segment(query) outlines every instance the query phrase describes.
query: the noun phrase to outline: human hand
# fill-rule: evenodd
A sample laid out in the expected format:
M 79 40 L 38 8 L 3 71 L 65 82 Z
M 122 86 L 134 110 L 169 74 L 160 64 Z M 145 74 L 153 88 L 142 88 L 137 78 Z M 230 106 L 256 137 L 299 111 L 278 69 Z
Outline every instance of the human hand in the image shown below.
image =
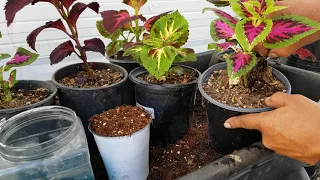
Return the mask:
M 312 165 L 316 164 L 320 159 L 320 105 L 315 102 L 310 100 L 303 96 L 299 95 L 290 95 L 283 93 L 277 93 L 265 100 L 267 105 L 276 109 L 272 111 L 255 114 L 250 114 L 237 117 L 233 117 L 227 120 L 224 125 L 227 128 L 234 128 L 257 129 L 262 133 L 262 142 L 264 146 L 275 151 L 276 153 L 290 157 Z
M 303 2 L 300 0 L 284 0 L 282 1 L 275 2 L 276 7 L 277 6 L 287 6 L 288 8 L 273 13 L 268 16 L 270 18 L 274 18 L 279 16 L 290 15 L 297 15 L 306 17 L 315 21 L 320 22 L 320 11 L 319 0 L 304 0 Z M 317 32 L 312 34 L 289 46 L 283 48 L 273 49 L 272 48 L 269 52 L 262 44 L 256 45 L 255 50 L 265 57 L 269 57 L 273 58 L 280 57 L 288 57 L 299 49 L 320 39 L 320 31 Z

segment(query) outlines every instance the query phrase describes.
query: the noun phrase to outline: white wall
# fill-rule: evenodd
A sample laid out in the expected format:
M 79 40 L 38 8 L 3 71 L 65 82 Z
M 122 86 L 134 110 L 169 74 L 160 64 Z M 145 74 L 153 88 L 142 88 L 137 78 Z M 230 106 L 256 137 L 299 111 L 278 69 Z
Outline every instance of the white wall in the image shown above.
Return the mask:
M 147 18 L 154 15 L 164 12 L 177 9 L 188 19 L 190 28 L 190 36 L 186 46 L 194 49 L 198 52 L 206 51 L 207 45 L 208 43 L 212 42 L 209 31 L 209 26 L 211 21 L 217 17 L 214 14 L 209 12 L 202 14 L 202 9 L 205 7 L 212 7 L 212 5 L 204 0 L 149 0 L 145 6 L 140 10 Z M 53 6 L 47 3 L 39 3 L 34 6 L 28 6 L 18 13 L 13 24 L 8 29 L 6 26 L 3 7 L 4 7 L 6 0 L 1 0 L 0 5 L 0 29 L 4 37 L 0 41 L 0 52 L 7 52 L 14 53 L 16 48 L 20 46 L 25 48 L 29 48 L 25 40 L 28 34 L 34 29 L 42 25 L 51 20 L 55 20 L 59 18 L 58 13 L 53 7 Z M 75 56 L 71 56 L 58 65 L 50 66 L 49 57 L 50 52 L 59 44 L 67 40 L 66 35 L 54 29 L 49 29 L 44 31 L 38 36 L 36 45 L 40 58 L 31 66 L 18 69 L 18 79 L 38 79 L 43 80 L 50 79 L 52 72 L 64 65 L 77 62 L 81 62 Z M 78 21 L 79 34 L 82 40 L 100 36 L 95 27 L 95 21 L 101 19 L 101 17 L 90 10 L 86 10 L 80 17 Z M 100 3 L 100 11 L 111 9 L 119 10 L 124 8 L 129 10 L 131 8 L 121 4 L 122 0 L 95 0 Z M 106 61 L 104 57 L 98 53 L 90 53 L 89 56 L 90 60 L 99 61 Z M 87 3 L 91 0 L 78 0 L 81 2 Z M 103 40 L 107 43 L 109 41 Z

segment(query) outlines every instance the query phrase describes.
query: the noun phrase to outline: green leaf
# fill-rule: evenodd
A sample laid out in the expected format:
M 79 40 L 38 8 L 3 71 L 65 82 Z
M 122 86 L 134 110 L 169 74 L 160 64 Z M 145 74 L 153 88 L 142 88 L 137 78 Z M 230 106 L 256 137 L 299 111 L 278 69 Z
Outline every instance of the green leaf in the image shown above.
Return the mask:
M 9 81 L 8 79 L 9 84 L 9 88 L 12 88 L 18 81 L 16 79 L 16 69 L 14 69 L 14 70 L 10 72 Z
M 4 53 L 0 53 L 0 60 L 3 60 L 11 57 L 10 54 Z
M 12 59 L 6 63 L 5 69 L 3 70 L 8 71 L 12 68 L 15 67 L 21 67 L 26 66 L 31 64 L 37 59 L 39 55 L 21 47 L 19 47 L 16 52 L 16 53 Z
M 136 61 L 140 64 L 141 64 L 141 63 L 140 59 L 142 50 L 144 46 L 142 45 L 137 45 L 133 46 L 129 48 L 124 52 L 123 56 L 130 56 Z
M 2 38 L 2 34 L 0 30 L 0 38 Z
M 114 55 L 119 52 L 122 47 L 123 43 L 124 43 L 123 40 L 115 40 L 117 41 L 113 41 L 108 44 L 106 48 L 106 52 L 109 57 L 110 57 Z
M 265 17 L 270 14 L 274 12 L 282 10 L 288 8 L 287 6 L 274 6 L 272 7 L 271 7 L 267 9 L 266 10 L 263 14 Z
M 111 35 L 109 32 L 104 29 L 102 21 L 97 21 L 96 23 L 96 27 L 101 36 L 106 37 L 104 38 L 111 39 L 113 41 L 117 40 L 117 38 L 118 40 L 122 32 L 122 29 L 118 30 L 113 34 Z
M 158 20 L 156 21 L 151 30 L 150 35 L 151 38 L 160 39 L 164 42 L 164 46 L 168 45 L 169 46 L 173 46 L 177 48 L 181 47 L 183 45 L 187 42 L 189 34 L 189 29 L 188 22 L 183 15 L 181 15 L 178 11 L 174 11 L 176 12 L 169 14 L 162 17 Z
M 164 43 L 162 39 L 154 37 L 149 37 L 151 38 L 144 39 L 142 40 L 143 44 L 147 45 L 148 46 L 154 47 L 155 48 L 160 48 L 164 46 Z
M 175 59 L 174 58 L 174 62 L 179 62 L 194 61 L 197 59 L 196 56 L 196 55 L 193 49 L 187 48 L 182 48 L 178 49 L 177 53 L 178 53 Z
M 151 48 L 153 47 L 144 46 L 141 53 L 141 58 L 142 64 L 147 70 L 150 74 L 154 76 L 157 80 L 163 76 L 169 69 L 178 53 L 177 54 L 177 49 L 171 46 L 169 46 L 157 49 Z
M 240 5 L 241 1 L 239 0 L 230 0 L 230 5 L 233 11 L 234 12 L 242 18 L 247 18 L 247 17 L 243 12 L 241 7 L 241 3 Z

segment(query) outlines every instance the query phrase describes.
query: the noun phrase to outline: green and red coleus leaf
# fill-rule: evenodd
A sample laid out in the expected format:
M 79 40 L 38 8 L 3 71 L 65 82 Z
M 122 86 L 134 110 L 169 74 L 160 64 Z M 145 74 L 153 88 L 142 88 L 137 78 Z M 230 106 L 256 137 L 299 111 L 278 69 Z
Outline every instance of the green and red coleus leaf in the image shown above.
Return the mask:
M 60 62 L 65 58 L 68 56 L 70 56 L 75 50 L 73 45 L 71 41 L 70 40 L 61 44 L 52 51 L 50 55 L 50 59 L 51 65 L 56 64 Z
M 142 6 L 148 1 L 146 0 L 123 0 L 123 3 L 128 5 L 132 7 L 132 8 L 137 10 L 139 11 Z
M 208 48 L 209 50 L 214 49 L 220 51 L 224 51 L 230 48 L 235 47 L 235 44 L 232 42 L 226 42 L 222 43 L 212 43 L 208 44 Z
M 230 4 L 230 0 L 206 0 L 209 2 L 213 4 L 217 7 L 222 7 L 231 5 Z
M 242 47 L 246 50 L 250 52 L 257 44 L 264 41 L 268 34 L 271 30 L 272 26 L 272 20 L 268 19 L 265 20 L 258 25 L 256 27 L 251 20 L 243 19 L 236 25 L 236 36 L 238 41 Z
M 204 8 L 202 12 L 203 13 L 207 11 L 212 11 L 220 18 L 224 18 L 229 20 L 229 22 L 233 23 L 235 26 L 239 20 L 233 17 L 229 14 L 221 10 L 214 8 Z
M 298 16 L 294 16 L 288 15 L 290 16 L 281 16 L 274 19 L 273 20 L 273 25 L 271 31 L 266 38 L 266 39 L 263 44 L 266 48 L 274 49 L 275 48 L 282 48 L 295 43 L 307 36 L 310 35 L 319 30 L 320 27 L 318 23 L 314 21 L 304 17 Z
M 179 62 L 194 61 L 197 59 L 196 56 L 195 51 L 193 49 L 189 48 L 179 48 L 178 50 L 177 48 L 177 53 L 178 53 L 174 60 L 174 63 Z
M 224 39 L 228 40 L 235 39 L 235 25 L 230 22 L 226 19 L 225 18 L 221 18 L 213 21 L 212 22 L 210 26 L 210 32 L 211 36 L 214 41 L 218 41 Z
M 18 81 L 16 79 L 16 69 L 13 69 L 15 70 L 11 71 L 9 76 L 8 83 L 9 88 L 12 88 Z
M 107 46 L 105 50 L 107 54 L 108 57 L 110 57 L 114 55 L 121 50 L 122 46 L 123 46 L 124 42 L 123 40 L 116 40 L 111 42 L 107 45 Z
M 139 19 L 143 21 L 147 21 L 146 20 L 142 15 L 138 15 L 130 16 L 129 12 L 126 10 L 114 11 L 116 10 L 110 10 L 106 11 L 100 12 L 103 19 L 103 25 L 104 29 L 110 33 L 110 34 L 114 34 L 117 30 L 121 29 L 124 25 L 134 20 Z
M 62 21 L 60 19 L 56 21 L 50 21 L 48 22 L 44 25 L 32 31 L 27 37 L 27 42 L 32 49 L 36 51 L 35 45 L 36 39 L 40 32 L 45 29 L 49 28 L 53 28 L 58 29 L 66 33 L 67 33 L 67 31 Z
M 85 40 L 84 43 L 85 45 L 79 49 L 82 49 L 80 50 L 87 51 L 98 52 L 102 54 L 103 55 L 105 55 L 105 48 L 106 48 L 102 40 L 98 38 L 92 38 L 94 39 Z
M 16 67 L 20 67 L 29 65 L 35 61 L 38 57 L 39 55 L 37 54 L 20 47 L 19 47 L 16 52 L 15 54 L 10 61 L 6 62 L 5 71 L 9 71 L 11 68 Z
M 256 56 L 253 54 L 248 53 L 244 52 L 239 52 L 235 53 L 228 55 L 226 59 L 228 72 L 229 78 L 232 79 L 239 77 L 241 77 L 246 74 L 253 68 L 256 63 Z
M 33 0 L 9 0 L 6 2 L 5 9 L 5 14 L 7 22 L 7 26 L 11 26 L 10 25 L 13 21 L 17 12 L 18 12 L 26 6 L 30 4 Z
M 169 13 L 173 11 L 169 11 L 164 13 L 163 13 L 152 17 L 147 20 L 144 25 L 145 30 L 149 32 L 151 31 L 153 25 L 157 20 L 163 16 L 168 14 Z
M 298 49 L 296 52 L 295 52 L 292 54 L 297 55 L 298 55 L 300 59 L 304 60 L 308 58 L 308 57 L 314 62 L 316 61 L 316 57 L 312 54 L 312 52 L 307 49 L 303 48 Z
M 94 12 L 99 13 L 99 9 L 100 5 L 96 2 L 92 2 L 88 4 L 84 4 L 79 2 L 74 5 L 73 6 L 68 17 L 68 23 L 69 23 L 74 27 L 76 27 L 76 24 L 79 17 L 83 11 L 87 8 L 89 8 L 93 10 Z
M 142 50 L 144 47 L 144 45 L 139 43 L 136 44 L 126 49 L 123 55 L 124 56 L 131 56 L 133 59 L 139 63 L 141 63 L 141 54 Z

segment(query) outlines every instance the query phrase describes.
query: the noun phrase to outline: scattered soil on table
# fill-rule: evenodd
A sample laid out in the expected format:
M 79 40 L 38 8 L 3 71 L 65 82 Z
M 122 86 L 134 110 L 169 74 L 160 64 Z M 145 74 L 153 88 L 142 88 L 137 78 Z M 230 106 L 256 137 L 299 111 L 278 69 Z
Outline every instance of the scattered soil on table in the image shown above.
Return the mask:
M 154 84 L 186 84 L 195 81 L 198 77 L 198 73 L 195 71 L 185 71 L 181 73 L 183 74 L 178 74 L 174 72 L 168 74 L 165 78 L 165 79 L 158 80 L 153 76 L 152 76 L 148 73 L 140 75 L 138 78 L 141 80 Z
M 102 136 L 110 137 L 114 137 L 125 136 L 130 135 L 142 129 L 151 122 L 151 118 L 149 114 L 141 107 L 124 106 L 120 106 L 113 109 L 109 110 L 99 115 L 94 115 L 90 120 L 92 123 L 91 127 L 93 131 Z
M 150 173 L 148 179 L 151 180 L 169 180 L 177 178 L 192 172 L 214 161 L 222 156 L 214 151 L 208 144 L 208 128 L 205 109 L 201 105 L 202 102 L 200 93 L 198 91 L 197 96 L 197 104 L 194 109 L 194 117 L 192 126 L 189 130 L 187 134 L 178 143 L 167 146 L 162 148 L 150 146 Z
M 37 88 L 39 89 L 31 90 L 27 90 L 17 89 L 19 90 L 12 89 L 11 93 L 12 97 L 12 100 L 8 102 L 0 102 L 0 109 L 6 109 L 20 107 L 32 104 L 37 103 L 41 101 L 50 96 L 50 92 L 47 90 L 43 88 Z M 4 95 L 2 91 L 0 91 L 0 97 L 3 97 Z
M 59 81 L 59 83 L 63 84 L 66 86 L 73 88 L 95 88 L 108 86 L 118 82 L 122 80 L 124 76 L 121 72 L 117 72 L 113 70 L 110 69 L 96 70 L 91 69 L 92 73 L 93 73 L 92 77 L 89 76 L 86 71 L 80 71 L 70 76 L 66 77 Z
M 237 107 L 246 108 L 259 108 L 266 107 L 264 100 L 272 95 L 277 92 L 286 92 L 284 84 L 275 78 L 272 73 L 272 68 L 268 66 L 259 68 L 253 68 L 253 70 L 248 73 L 248 88 L 245 87 L 243 81 L 240 81 L 237 85 L 229 86 L 229 81 L 228 74 L 226 70 L 222 70 L 214 72 L 209 79 L 204 85 L 203 87 L 205 91 L 209 96 L 218 101 L 222 103 Z

